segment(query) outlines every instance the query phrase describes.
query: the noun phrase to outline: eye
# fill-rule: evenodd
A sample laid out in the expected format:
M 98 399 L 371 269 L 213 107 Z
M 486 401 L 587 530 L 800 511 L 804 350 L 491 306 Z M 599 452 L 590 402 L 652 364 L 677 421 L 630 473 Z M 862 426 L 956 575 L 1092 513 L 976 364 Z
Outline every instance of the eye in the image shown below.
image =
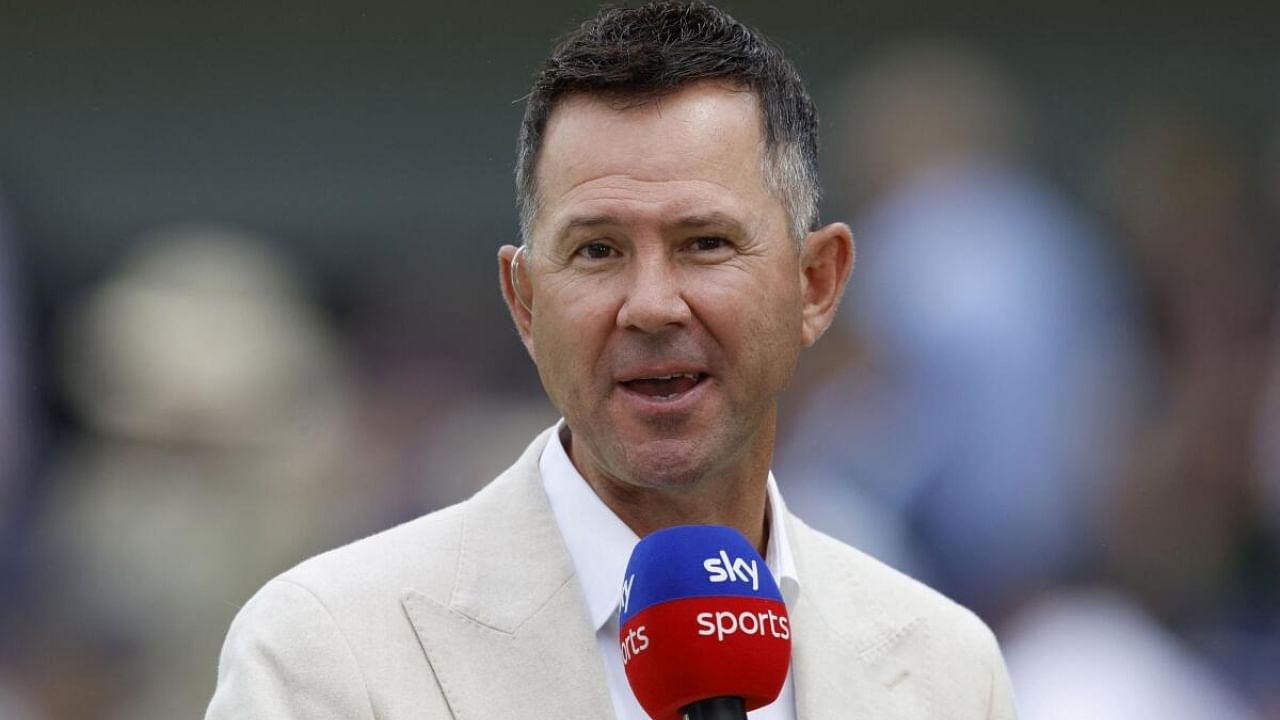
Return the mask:
M 719 250 L 725 247 L 729 244 L 725 238 L 714 236 L 705 236 L 694 238 L 689 245 L 692 250 L 704 252 Z
M 584 245 L 577 250 L 577 254 L 582 257 L 595 260 L 602 259 L 606 259 L 612 257 L 616 252 L 613 247 L 603 242 L 591 242 Z

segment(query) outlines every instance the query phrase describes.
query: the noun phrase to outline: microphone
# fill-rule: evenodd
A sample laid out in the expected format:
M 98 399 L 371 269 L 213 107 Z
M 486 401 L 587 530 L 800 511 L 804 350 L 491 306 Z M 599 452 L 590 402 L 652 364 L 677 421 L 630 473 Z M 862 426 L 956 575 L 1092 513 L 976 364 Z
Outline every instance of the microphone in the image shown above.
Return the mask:
M 747 712 L 774 702 L 784 685 L 791 657 L 791 624 L 780 592 L 765 562 L 743 535 L 727 526 L 676 526 L 652 533 L 637 544 L 630 558 L 623 583 L 619 636 L 626 677 L 641 707 L 655 720 L 744 720 Z

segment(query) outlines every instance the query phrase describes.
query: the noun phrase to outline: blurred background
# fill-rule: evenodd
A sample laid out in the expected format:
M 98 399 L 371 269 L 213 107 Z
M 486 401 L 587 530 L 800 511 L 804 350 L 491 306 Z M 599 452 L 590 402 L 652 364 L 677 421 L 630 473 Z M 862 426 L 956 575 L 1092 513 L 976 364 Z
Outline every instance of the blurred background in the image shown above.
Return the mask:
M 436 7 L 420 3 L 202 5 L 170 3 L 101 4 L 0 2 L 0 719 L 152 719 L 200 716 L 214 685 L 217 650 L 234 611 L 264 581 L 307 555 L 464 498 L 512 461 L 535 432 L 555 420 L 497 294 L 495 250 L 517 238 L 512 172 L 521 99 L 552 39 L 595 11 L 588 2 Z M 1024 718 L 1280 719 L 1280 89 L 1280 14 L 1258 3 L 1153 12 L 1093 2 L 1038 6 L 729 1 L 728 10 L 776 39 L 800 68 L 823 114 L 824 217 L 851 222 L 859 263 L 835 328 L 804 360 L 785 405 L 776 470 L 791 507 L 820 527 L 937 586 L 982 615 L 1001 636 Z

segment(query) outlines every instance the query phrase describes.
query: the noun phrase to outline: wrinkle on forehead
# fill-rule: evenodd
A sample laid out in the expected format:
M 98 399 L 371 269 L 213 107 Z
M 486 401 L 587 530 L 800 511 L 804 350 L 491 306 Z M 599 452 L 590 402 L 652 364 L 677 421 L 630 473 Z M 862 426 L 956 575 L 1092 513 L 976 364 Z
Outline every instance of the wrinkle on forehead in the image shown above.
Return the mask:
M 719 184 L 705 181 L 647 181 L 629 177 L 618 178 L 612 176 L 586 182 L 571 189 L 547 216 L 548 237 L 553 241 L 569 236 L 576 230 L 614 226 L 649 227 L 663 231 L 705 228 L 756 230 L 762 220 L 759 206 L 745 201 L 731 189 Z
M 767 188 L 763 173 L 763 141 L 757 100 L 752 92 L 723 87 L 723 83 L 697 83 L 663 96 L 659 101 L 619 108 L 614 102 L 594 96 L 580 95 L 567 98 L 550 119 L 538 172 L 542 199 L 539 225 L 555 217 L 560 222 L 565 211 L 584 202 L 595 204 L 609 201 L 641 203 L 717 202 L 724 212 L 740 212 L 743 208 L 781 206 Z

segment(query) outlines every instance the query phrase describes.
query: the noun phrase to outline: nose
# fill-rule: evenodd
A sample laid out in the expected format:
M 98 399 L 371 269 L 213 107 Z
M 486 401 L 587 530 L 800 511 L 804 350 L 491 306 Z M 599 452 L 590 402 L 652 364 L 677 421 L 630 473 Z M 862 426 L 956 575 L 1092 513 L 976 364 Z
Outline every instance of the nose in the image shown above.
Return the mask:
M 631 269 L 631 281 L 627 289 L 627 295 L 618 312 L 617 323 L 620 328 L 637 330 L 648 333 L 657 333 L 669 328 L 684 325 L 689 321 L 692 313 L 683 295 L 683 290 L 678 271 L 669 258 L 662 256 L 650 257 L 636 260 Z

